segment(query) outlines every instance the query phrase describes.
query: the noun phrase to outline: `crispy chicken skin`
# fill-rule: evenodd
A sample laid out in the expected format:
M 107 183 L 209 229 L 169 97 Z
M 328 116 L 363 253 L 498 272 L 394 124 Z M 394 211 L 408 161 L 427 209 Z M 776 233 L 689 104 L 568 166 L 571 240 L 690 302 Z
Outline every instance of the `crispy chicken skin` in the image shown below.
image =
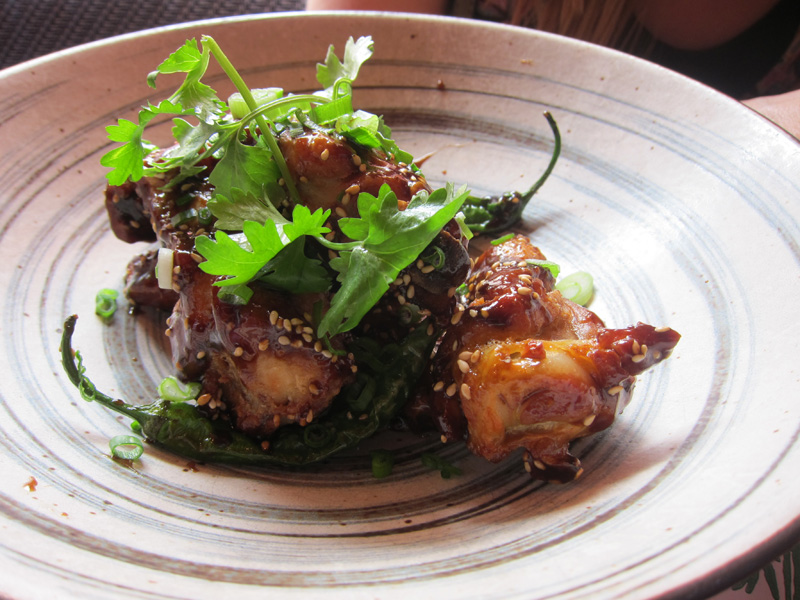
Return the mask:
M 465 439 L 472 452 L 496 463 L 518 448 L 523 448 L 526 467 L 535 478 L 566 482 L 581 474 L 580 462 L 568 452 L 571 440 L 606 429 L 627 402 L 637 374 L 669 356 L 680 336 L 671 329 L 658 329 L 642 324 L 624 329 L 607 329 L 594 313 L 562 297 L 553 287 L 553 277 L 545 268 L 527 263 L 527 259 L 545 258 L 524 236 L 518 236 L 487 251 L 476 261 L 467 281 L 468 289 L 441 340 L 431 366 L 428 385 L 411 406 L 412 417 L 431 419 L 446 440 Z

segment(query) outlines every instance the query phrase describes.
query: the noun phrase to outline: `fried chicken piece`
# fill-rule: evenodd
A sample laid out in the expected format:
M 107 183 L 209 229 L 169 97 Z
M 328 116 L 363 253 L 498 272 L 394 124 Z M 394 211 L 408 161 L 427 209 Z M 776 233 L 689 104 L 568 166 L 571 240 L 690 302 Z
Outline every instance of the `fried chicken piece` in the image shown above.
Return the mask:
M 423 392 L 411 408 L 412 415 L 429 417 L 447 440 L 465 439 L 471 452 L 497 463 L 518 448 L 524 448 L 526 468 L 535 478 L 565 482 L 578 477 L 582 471 L 579 460 L 569 453 L 570 441 L 606 429 L 630 398 L 636 375 L 669 356 L 680 337 L 676 331 L 642 324 L 623 329 L 607 329 L 594 313 L 564 298 L 554 287 L 554 277 L 542 266 L 535 264 L 545 258 L 523 235 L 491 248 L 477 260 L 467 281 L 468 290 L 439 344 L 428 381 L 431 391 Z

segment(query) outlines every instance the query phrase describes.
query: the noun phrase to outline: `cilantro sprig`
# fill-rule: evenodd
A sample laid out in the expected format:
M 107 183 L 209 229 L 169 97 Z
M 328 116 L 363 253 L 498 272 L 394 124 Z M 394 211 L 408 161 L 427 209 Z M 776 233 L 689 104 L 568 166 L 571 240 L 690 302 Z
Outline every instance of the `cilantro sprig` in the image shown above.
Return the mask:
M 123 119 L 106 129 L 111 140 L 122 144 L 105 155 L 101 162 L 110 169 L 108 182 L 115 185 L 156 173 L 170 172 L 166 186 L 175 185 L 205 170 L 208 156 L 216 158 L 208 179 L 215 189 L 207 206 L 216 219 L 215 232 L 195 239 L 196 251 L 206 259 L 199 266 L 205 272 L 218 277 L 216 284 L 241 303 L 253 294 L 247 286 L 256 281 L 295 293 L 334 290 L 329 307 L 319 322 L 319 335 L 325 337 L 351 330 L 382 296 L 401 270 L 413 262 L 444 226 L 457 215 L 468 196 L 466 189 L 445 188 L 417 194 L 403 211 L 398 210 L 398 199 L 388 186 L 382 187 L 377 197 L 363 193 L 357 198 L 358 218 L 342 218 L 338 225 L 350 241 L 332 242 L 325 238 L 330 211 L 311 211 L 299 203 L 299 196 L 276 139 L 282 131 L 306 127 L 321 130 L 364 148 L 374 149 L 410 165 L 414 157 L 399 149 L 382 117 L 352 107 L 353 84 L 363 63 L 373 55 L 373 41 L 368 37 L 347 40 L 341 61 L 331 46 L 316 73 L 321 90 L 312 94 L 285 94 L 279 87 L 252 91 L 213 38 L 204 35 L 199 41 L 187 40 L 147 77 L 152 88 L 162 76 L 181 74 L 185 77 L 174 93 L 157 105 L 149 104 L 140 111 L 137 123 Z M 228 103 L 235 104 L 235 112 L 202 80 L 214 58 L 237 90 Z M 145 140 L 145 130 L 157 117 L 172 117 L 174 145 L 155 154 L 156 146 Z M 327 265 L 306 251 L 309 243 L 338 253 Z M 289 219 L 279 209 L 287 201 L 294 207 Z

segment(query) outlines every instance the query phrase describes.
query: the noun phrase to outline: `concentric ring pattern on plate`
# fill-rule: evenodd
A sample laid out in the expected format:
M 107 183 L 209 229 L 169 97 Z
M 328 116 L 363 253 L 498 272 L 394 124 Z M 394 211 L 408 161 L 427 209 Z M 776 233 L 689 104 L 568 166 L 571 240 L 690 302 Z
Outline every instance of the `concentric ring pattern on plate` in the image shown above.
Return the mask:
M 790 309 L 800 287 L 798 257 L 798 146 L 790 138 L 731 100 L 658 68 L 606 50 L 518 29 L 446 19 L 341 14 L 272 16 L 256 19 L 216 21 L 119 38 L 22 65 L 0 74 L 0 132 L 4 141 L 0 171 L 0 250 L 2 257 L 2 357 L 7 373 L 0 395 L 0 573 L 0 594 L 22 598 L 52 596 L 202 598 L 222 595 L 308 597 L 600 598 L 708 595 L 782 549 L 797 532 L 797 480 L 789 466 L 798 459 L 797 328 Z M 279 85 L 293 91 L 314 90 L 314 66 L 331 42 L 341 48 L 347 35 L 372 34 L 376 43 L 375 58 L 362 69 L 356 94 L 359 106 L 385 115 L 403 145 L 419 156 L 434 152 L 424 167 L 430 180 L 466 182 L 478 193 L 526 187 L 546 165 L 552 142 L 542 110 L 553 112 L 565 137 L 562 161 L 519 225 L 564 271 L 588 269 L 598 283 L 593 308 L 615 327 L 641 320 L 675 327 L 684 336 L 671 360 L 640 379 L 633 401 L 610 431 L 575 446 L 587 470 L 581 481 L 565 487 L 532 483 L 516 457 L 496 466 L 482 463 L 459 445 L 443 446 L 436 440 L 387 434 L 371 444 L 394 447 L 399 461 L 391 478 L 375 481 L 368 472 L 367 448 L 308 471 L 234 469 L 193 464 L 150 447 L 136 468 L 128 469 L 108 459 L 107 440 L 127 427 L 115 417 L 79 399 L 60 371 L 57 345 L 64 317 L 80 314 L 75 341 L 97 386 L 127 399 L 146 401 L 170 366 L 159 322 L 123 314 L 104 326 L 91 314 L 97 288 L 119 286 L 126 262 L 141 248 L 124 245 L 110 233 L 102 206 L 104 127 L 152 97 L 143 77 L 184 39 L 213 34 L 252 86 Z M 425 451 L 436 451 L 462 468 L 464 475 L 446 481 L 420 466 Z M 151 138 L 165 140 L 170 123 L 160 123 Z

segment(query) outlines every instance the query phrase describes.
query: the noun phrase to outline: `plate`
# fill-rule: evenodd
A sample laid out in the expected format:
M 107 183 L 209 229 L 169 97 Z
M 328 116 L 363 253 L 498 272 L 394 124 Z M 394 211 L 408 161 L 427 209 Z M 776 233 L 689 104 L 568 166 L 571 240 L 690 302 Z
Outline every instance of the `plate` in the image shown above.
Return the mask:
M 96 43 L 17 66 L 0 74 L 2 158 L 0 162 L 0 238 L 2 306 L 0 437 L 0 593 L 6 597 L 291 598 L 604 598 L 703 597 L 735 582 L 798 538 L 800 435 L 798 324 L 793 311 L 800 292 L 799 147 L 793 139 L 734 101 L 675 74 L 618 53 L 561 38 L 504 26 L 442 18 L 339 13 L 252 17 L 170 27 Z M 160 324 L 120 312 L 109 326 L 93 316 L 93 296 L 100 287 L 120 287 L 126 262 L 142 248 L 117 241 L 108 228 L 101 198 L 105 174 L 98 160 L 109 147 L 103 127 L 161 97 L 144 83 L 146 74 L 186 39 L 203 34 L 213 35 L 252 87 L 278 85 L 296 92 L 316 89 L 315 66 L 331 43 L 342 49 L 347 36 L 373 35 L 376 55 L 362 70 L 355 93 L 358 106 L 385 115 L 401 144 L 417 156 L 433 153 L 424 168 L 431 180 L 467 182 L 478 194 L 525 187 L 544 169 L 553 143 L 542 111 L 551 110 L 564 134 L 563 158 L 519 225 L 565 271 L 588 270 L 597 280 L 593 308 L 613 327 L 642 321 L 675 327 L 684 336 L 671 359 L 640 378 L 633 402 L 609 431 L 574 446 L 585 466 L 584 477 L 570 485 L 539 484 L 526 477 L 518 456 L 495 466 L 472 457 L 461 445 L 393 434 L 379 441 L 397 447 L 399 463 L 389 479 L 372 479 L 363 451 L 305 471 L 242 469 L 197 465 L 152 448 L 130 469 L 109 459 L 107 440 L 128 427 L 113 415 L 80 399 L 59 368 L 58 340 L 66 315 L 81 314 L 74 342 L 98 388 L 133 401 L 148 401 L 169 367 Z M 419 455 L 435 450 L 463 470 L 464 475 L 446 480 L 421 466 Z M 158 124 L 150 139 L 166 140 L 169 122 Z M 211 81 L 225 95 L 227 83 L 217 74 Z

